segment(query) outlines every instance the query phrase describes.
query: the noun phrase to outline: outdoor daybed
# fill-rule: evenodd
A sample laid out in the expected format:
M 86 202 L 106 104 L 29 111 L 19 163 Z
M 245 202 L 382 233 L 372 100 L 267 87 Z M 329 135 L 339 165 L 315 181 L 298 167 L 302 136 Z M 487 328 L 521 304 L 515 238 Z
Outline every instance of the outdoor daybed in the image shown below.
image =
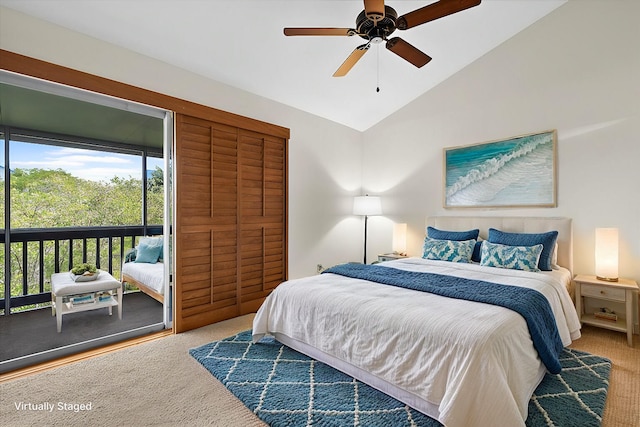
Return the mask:
M 128 283 L 136 287 L 153 298 L 162 303 L 164 302 L 164 269 L 162 243 L 162 236 L 157 237 L 143 237 L 137 246 L 128 253 L 123 264 L 122 271 L 122 283 Z

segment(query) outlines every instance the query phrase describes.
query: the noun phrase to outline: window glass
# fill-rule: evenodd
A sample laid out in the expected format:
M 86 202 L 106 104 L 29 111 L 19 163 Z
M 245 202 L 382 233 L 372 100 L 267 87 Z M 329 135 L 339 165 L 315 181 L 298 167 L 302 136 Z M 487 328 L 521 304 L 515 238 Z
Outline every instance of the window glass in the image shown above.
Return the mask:
M 4 184 L 5 164 L 5 155 L 4 151 L 5 143 L 5 138 L 4 133 L 0 131 L 0 222 L 0 229 L 4 229 L 5 215 L 5 188 Z M 0 279 L 2 279 L 0 285 L 0 299 L 4 299 L 5 295 L 5 272 L 4 257 L 5 253 L 4 236 L 0 242 Z M 4 313 L 4 305 L 0 309 L 0 313 Z
M 142 198 L 141 155 L 136 155 L 11 140 L 10 144 L 11 192 L 11 228 L 37 228 L 124 225 L 142 225 Z
M 0 229 L 4 229 L 5 215 L 5 190 L 4 186 L 5 172 L 5 164 L 6 166 L 5 157 L 5 137 L 4 132 L 0 131 L 0 195 Z
M 147 225 L 159 225 L 163 224 L 164 194 L 164 161 L 162 158 L 154 157 L 147 157 Z

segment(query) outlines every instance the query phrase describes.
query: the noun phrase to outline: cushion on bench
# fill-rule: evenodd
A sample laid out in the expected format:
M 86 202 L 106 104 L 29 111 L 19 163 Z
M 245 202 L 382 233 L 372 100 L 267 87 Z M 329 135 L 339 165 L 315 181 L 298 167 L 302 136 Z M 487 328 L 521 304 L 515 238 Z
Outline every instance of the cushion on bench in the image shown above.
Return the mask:
M 115 289 L 121 286 L 121 283 L 108 273 L 106 272 L 100 271 L 98 278 L 92 281 L 84 282 L 74 282 L 69 272 L 57 273 L 52 274 L 51 279 L 51 292 L 57 296 L 64 296 L 92 292 Z

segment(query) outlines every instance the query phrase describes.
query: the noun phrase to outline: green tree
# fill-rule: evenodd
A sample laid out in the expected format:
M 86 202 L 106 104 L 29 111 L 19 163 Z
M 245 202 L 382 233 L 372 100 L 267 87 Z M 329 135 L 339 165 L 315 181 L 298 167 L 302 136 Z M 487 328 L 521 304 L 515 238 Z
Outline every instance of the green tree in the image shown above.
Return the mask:
M 108 181 L 98 182 L 75 177 L 63 170 L 31 169 L 17 169 L 11 174 L 10 188 L 11 210 L 11 228 L 49 228 L 116 225 L 142 225 L 142 180 L 130 177 L 126 178 L 115 177 Z M 27 263 L 24 263 L 21 244 L 12 244 L 11 253 L 11 281 L 12 295 L 22 295 L 23 276 L 27 275 L 28 293 L 38 293 L 40 256 L 38 243 L 28 243 L 27 248 Z M 164 202 L 163 195 L 162 169 L 156 168 L 152 175 L 148 196 L 148 224 L 162 224 L 162 215 Z M 45 242 L 43 249 L 45 271 L 43 277 L 49 277 L 55 270 L 54 247 L 53 242 Z M 94 240 L 88 242 L 88 261 L 96 263 L 96 245 Z M 60 260 L 68 259 L 69 248 L 68 243 L 60 245 Z M 101 259 L 106 260 L 110 254 L 106 253 L 107 242 L 101 242 Z M 74 255 L 81 256 L 82 242 L 74 242 Z M 68 267 L 64 260 L 62 265 L 58 267 L 62 270 Z M 117 254 L 120 248 L 115 248 Z
M 151 175 L 147 181 L 147 215 L 149 224 L 162 224 L 163 222 L 164 188 L 164 181 L 163 170 L 157 166 L 156 166 Z
M 142 223 L 142 201 L 141 180 L 133 178 L 126 179 L 115 177 L 108 182 L 98 182 L 75 177 L 60 169 L 55 170 L 35 169 L 24 170 L 16 169 L 11 177 L 11 228 L 40 228 L 118 225 L 136 225 Z
M 156 166 L 152 172 L 150 177 L 147 181 L 147 187 L 149 192 L 156 193 L 162 193 L 164 186 L 164 178 L 162 169 L 160 167 Z

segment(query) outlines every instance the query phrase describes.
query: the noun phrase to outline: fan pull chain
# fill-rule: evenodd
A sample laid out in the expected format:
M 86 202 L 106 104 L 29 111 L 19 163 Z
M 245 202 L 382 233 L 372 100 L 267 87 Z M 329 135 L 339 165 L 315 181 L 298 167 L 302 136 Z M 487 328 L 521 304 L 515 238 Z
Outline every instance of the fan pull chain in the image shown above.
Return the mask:
M 379 56 L 380 44 L 377 44 L 376 47 L 376 53 L 377 59 L 376 57 L 377 66 L 376 64 L 377 78 L 377 82 L 376 92 L 378 93 L 380 92 L 379 81 Z

